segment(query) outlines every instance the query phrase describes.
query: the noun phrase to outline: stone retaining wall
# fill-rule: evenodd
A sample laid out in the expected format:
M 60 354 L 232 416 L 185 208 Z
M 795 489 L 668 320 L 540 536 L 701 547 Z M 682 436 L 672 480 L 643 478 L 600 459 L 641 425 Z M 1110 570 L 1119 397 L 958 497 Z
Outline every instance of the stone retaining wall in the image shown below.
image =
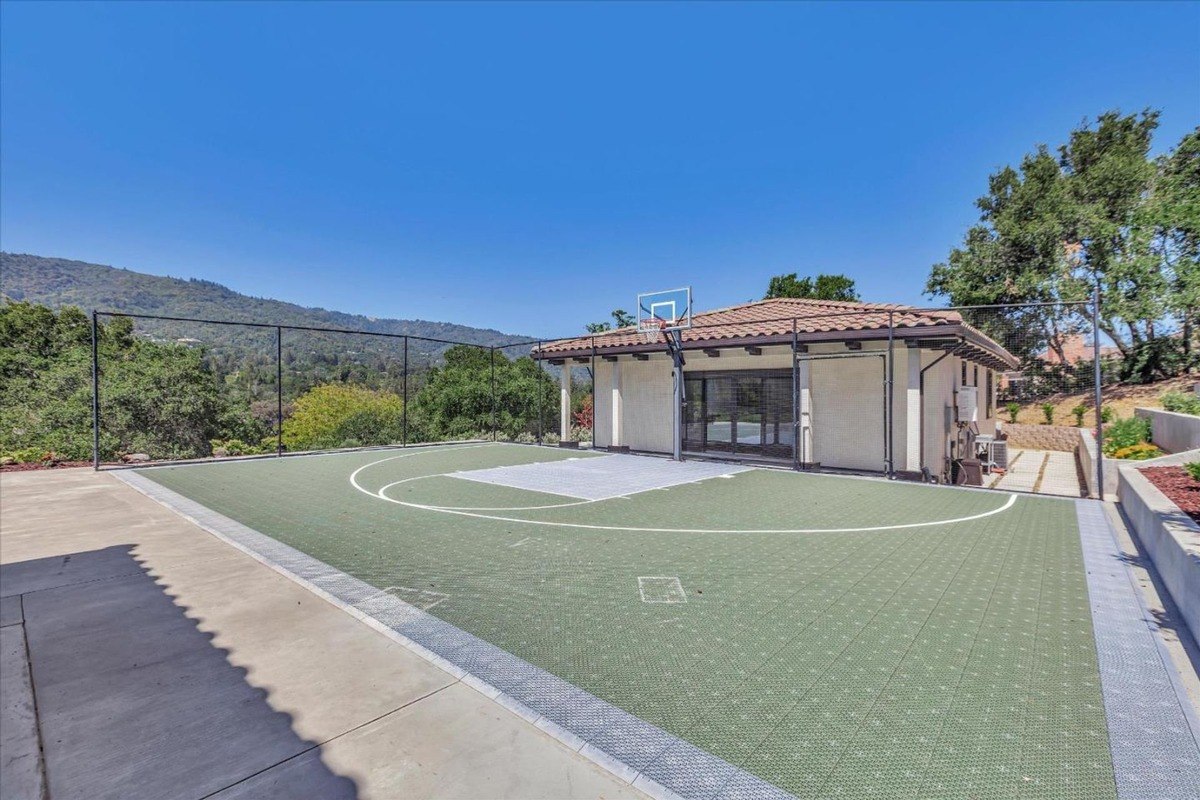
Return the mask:
M 1069 452 L 1075 452 L 1079 444 L 1078 428 L 1062 426 L 1002 423 L 1002 430 L 1007 434 L 1010 447 Z

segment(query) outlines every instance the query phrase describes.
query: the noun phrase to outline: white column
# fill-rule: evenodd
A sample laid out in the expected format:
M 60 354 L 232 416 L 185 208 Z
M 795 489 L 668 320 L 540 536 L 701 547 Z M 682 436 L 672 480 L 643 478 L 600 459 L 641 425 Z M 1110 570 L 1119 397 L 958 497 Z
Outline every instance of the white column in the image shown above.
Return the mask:
M 798 365 L 799 400 L 800 422 L 800 458 L 807 463 L 815 462 L 814 448 L 811 382 L 811 362 L 807 360 L 801 360 Z
M 562 366 L 560 376 L 560 439 L 565 442 L 571 440 L 571 363 L 568 359 Z
M 920 452 L 923 423 L 921 408 L 920 375 L 922 364 L 922 350 L 915 348 L 909 348 L 906 353 L 908 361 L 906 399 L 906 449 L 905 470 L 915 473 L 921 469 Z
M 615 448 L 624 445 L 622 434 L 623 407 L 621 365 L 619 360 L 611 363 L 611 430 L 610 445 Z

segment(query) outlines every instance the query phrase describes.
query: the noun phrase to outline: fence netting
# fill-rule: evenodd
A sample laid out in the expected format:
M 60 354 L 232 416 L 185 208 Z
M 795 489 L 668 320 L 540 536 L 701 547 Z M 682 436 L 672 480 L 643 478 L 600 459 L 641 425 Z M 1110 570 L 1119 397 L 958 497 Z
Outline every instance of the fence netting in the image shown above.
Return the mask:
M 545 341 L 455 342 L 405 335 L 99 313 L 96 317 L 97 461 L 175 460 L 475 440 L 549 444 L 592 443 L 599 447 L 670 452 L 670 432 L 645 420 L 670 418 L 670 384 L 650 375 L 658 363 L 668 370 L 666 354 L 611 355 L 598 337 L 581 336 L 574 350 L 560 358 L 532 357 Z M 684 454 L 754 459 L 802 469 L 845 469 L 955 482 L 962 462 L 981 455 L 972 439 L 1006 433 L 1013 446 L 1064 450 L 1113 413 L 1097 409 L 1098 387 L 1118 382 L 1126 369 L 1116 348 L 1096 328 L 1090 302 L 926 309 L 874 306 L 762 321 L 756 343 L 708 341 L 702 316 L 689 334 L 694 342 L 686 351 L 684 405 L 679 414 Z M 971 394 L 977 407 L 965 418 L 958 398 Z

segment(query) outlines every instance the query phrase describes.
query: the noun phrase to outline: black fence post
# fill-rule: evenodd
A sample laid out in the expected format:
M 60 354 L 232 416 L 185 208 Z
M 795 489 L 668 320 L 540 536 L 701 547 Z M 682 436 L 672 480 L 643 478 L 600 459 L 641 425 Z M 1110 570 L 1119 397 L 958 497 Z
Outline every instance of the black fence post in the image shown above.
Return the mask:
M 538 378 L 536 382 L 537 410 L 537 445 L 543 445 L 543 397 L 544 391 L 541 386 L 544 373 L 541 356 L 542 343 L 540 339 L 537 343 L 537 352 L 539 355 L 536 365 L 538 373 Z
M 282 425 L 282 326 L 276 326 L 276 340 L 277 350 L 276 354 L 277 402 L 277 457 L 281 457 L 283 452 Z
M 1102 374 L 1100 357 L 1099 326 L 1099 311 L 1101 299 L 1100 287 L 1098 282 L 1094 288 L 1092 309 L 1093 361 L 1096 434 L 1096 470 L 1097 490 L 1099 499 L 1103 501 L 1105 497 L 1104 488 L 1102 400 Z
M 885 451 L 887 476 L 890 480 L 895 477 L 894 466 L 894 310 L 888 310 L 888 334 L 887 367 L 885 383 L 886 387 L 885 408 Z
M 93 434 L 93 468 L 98 471 L 100 464 L 100 418 L 99 385 L 98 340 L 98 329 L 97 312 L 93 309 L 91 321 L 91 348 L 92 370 L 92 412 Z
M 591 350 L 589 371 L 592 385 L 591 389 L 592 399 L 590 420 L 591 432 L 591 449 L 596 450 L 596 433 L 595 416 L 597 397 L 596 356 L 596 348 L 595 337 L 591 336 Z M 676 415 L 676 419 L 680 419 L 681 410 L 677 408 Z M 678 428 L 675 433 L 678 442 L 679 432 Z M 679 379 L 682 383 L 682 374 L 680 374 Z
M 497 438 L 497 393 L 495 369 L 495 346 L 491 346 L 490 351 L 490 369 L 491 391 L 491 439 L 494 443 Z
M 403 339 L 403 362 L 402 385 L 402 446 L 407 446 L 408 442 L 408 395 L 409 361 L 408 354 L 409 338 L 406 334 Z
M 800 446 L 802 431 L 800 416 L 798 341 L 797 319 L 793 317 L 792 324 L 791 351 L 792 382 L 793 450 L 793 469 L 798 471 L 801 467 L 801 455 Z

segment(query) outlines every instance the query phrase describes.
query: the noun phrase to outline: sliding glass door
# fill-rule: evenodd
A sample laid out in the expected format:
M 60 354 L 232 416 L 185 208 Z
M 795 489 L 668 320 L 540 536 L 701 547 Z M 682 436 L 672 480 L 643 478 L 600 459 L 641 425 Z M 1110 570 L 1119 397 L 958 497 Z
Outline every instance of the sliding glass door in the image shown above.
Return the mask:
M 685 374 L 686 406 L 684 415 L 684 449 L 689 452 L 786 460 L 791 458 L 793 433 L 792 419 L 791 372 L 762 370 L 738 372 L 697 372 Z

